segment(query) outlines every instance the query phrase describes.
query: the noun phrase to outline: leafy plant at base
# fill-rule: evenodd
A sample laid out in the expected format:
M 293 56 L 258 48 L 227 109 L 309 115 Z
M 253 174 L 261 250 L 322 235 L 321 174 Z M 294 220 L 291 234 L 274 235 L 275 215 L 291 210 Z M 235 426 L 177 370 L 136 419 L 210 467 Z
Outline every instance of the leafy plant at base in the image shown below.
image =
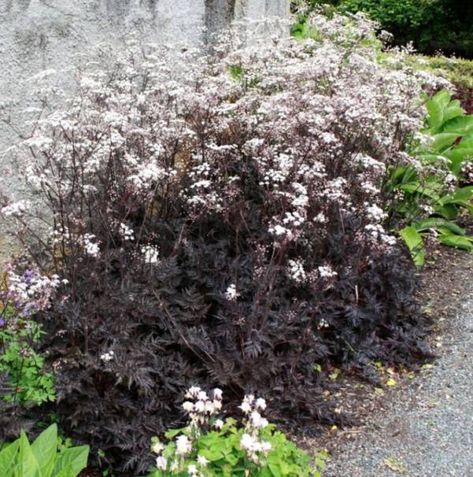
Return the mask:
M 40 339 L 43 334 L 40 325 L 30 320 L 15 319 L 6 321 L 3 318 L 4 324 L 0 329 L 0 373 L 6 373 L 7 381 L 11 390 L 1 396 L 5 401 L 22 405 L 39 405 L 48 401 L 54 401 L 55 397 L 54 380 L 53 375 L 44 370 L 44 358 L 33 347 Z
M 2 448 L 0 452 L 0 475 L 3 477 L 76 477 L 87 466 L 87 462 L 89 450 L 89 446 L 69 447 L 58 451 L 58 443 L 57 426 L 53 424 L 36 438 L 34 442 L 30 444 L 25 434 L 22 432 L 20 438 Z
M 410 250 L 417 265 L 423 265 L 425 256 L 422 235 L 434 230 L 440 243 L 473 252 L 473 237 L 467 236 L 464 229 L 457 224 L 463 212 L 473 216 L 473 186 L 464 184 L 470 184 L 473 177 L 469 176 L 473 163 L 473 116 L 465 114 L 458 100 L 451 100 L 451 94 L 444 90 L 439 92 L 426 103 L 428 114 L 426 121 L 426 128 L 423 132 L 426 144 L 418 146 L 414 152 L 422 167 L 406 166 L 397 167 L 392 171 L 388 185 L 389 189 L 400 194 L 402 198 L 394 208 L 410 224 L 402 229 L 400 233 Z
M 148 477 L 218 477 L 321 477 L 325 464 L 326 453 L 320 452 L 312 461 L 309 455 L 290 442 L 282 432 L 276 430 L 276 426 L 269 424 L 261 414 L 266 408 L 266 402 L 251 395 L 245 397 L 240 407 L 246 416 L 241 426 L 234 418 L 216 419 L 221 405 L 221 393 L 218 389 L 213 392 L 218 396 L 212 403 L 207 394 L 194 386 L 187 392 L 188 401 L 183 405 L 189 414 L 189 423 L 185 428 L 169 430 L 166 434 L 169 443 L 164 445 L 157 438 L 153 439 L 152 450 L 159 455 L 156 459 L 157 467 Z

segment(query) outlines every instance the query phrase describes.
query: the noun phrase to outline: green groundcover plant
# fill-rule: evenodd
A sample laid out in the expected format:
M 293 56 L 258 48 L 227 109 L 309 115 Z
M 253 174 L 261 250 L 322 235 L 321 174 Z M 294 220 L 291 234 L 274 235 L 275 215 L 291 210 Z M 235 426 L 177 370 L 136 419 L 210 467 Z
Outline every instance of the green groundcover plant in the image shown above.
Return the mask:
M 222 410 L 222 391 L 216 388 L 209 395 L 199 387 L 193 386 L 186 392 L 186 400 L 182 405 L 189 419 L 187 427 L 167 431 L 166 436 L 169 441 L 166 445 L 154 437 L 151 450 L 156 454 L 156 468 L 148 477 L 310 477 L 320 477 L 324 468 L 325 452 L 318 453 L 312 460 L 309 455 L 287 439 L 285 435 L 263 417 L 262 413 L 266 410 L 266 401 L 253 395 L 246 396 L 239 408 L 245 417 L 241 426 L 233 417 L 223 420 L 218 417 Z
M 0 451 L 0 475 L 3 477 L 76 477 L 86 467 L 89 451 L 89 446 L 69 447 L 58 450 L 58 438 L 57 427 L 54 423 L 44 431 L 31 444 L 23 432 L 17 440 L 9 444 L 4 445 Z

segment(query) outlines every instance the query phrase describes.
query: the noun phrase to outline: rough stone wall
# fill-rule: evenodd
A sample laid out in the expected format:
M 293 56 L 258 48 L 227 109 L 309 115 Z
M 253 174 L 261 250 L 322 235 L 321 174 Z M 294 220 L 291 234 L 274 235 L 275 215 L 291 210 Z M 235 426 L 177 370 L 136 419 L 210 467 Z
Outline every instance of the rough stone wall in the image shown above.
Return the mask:
M 21 130 L 24 119 L 20 112 L 30 105 L 25 100 L 30 84 L 27 80 L 47 68 L 62 72 L 65 85 L 77 55 L 85 54 L 102 42 L 123 44 L 119 41 L 133 33 L 139 35 L 145 43 L 176 42 L 196 45 L 205 40 L 204 28 L 211 32 L 227 26 L 235 19 L 260 19 L 266 16 L 287 16 L 289 9 L 289 0 L 0 0 L 0 104 L 10 101 L 15 102 L 11 112 L 12 123 Z M 10 128 L 0 123 L 0 173 L 3 177 L 0 190 L 18 191 L 15 183 L 15 174 L 7 175 L 7 169 L 12 167 L 7 154 L 2 153 L 12 144 L 14 137 Z

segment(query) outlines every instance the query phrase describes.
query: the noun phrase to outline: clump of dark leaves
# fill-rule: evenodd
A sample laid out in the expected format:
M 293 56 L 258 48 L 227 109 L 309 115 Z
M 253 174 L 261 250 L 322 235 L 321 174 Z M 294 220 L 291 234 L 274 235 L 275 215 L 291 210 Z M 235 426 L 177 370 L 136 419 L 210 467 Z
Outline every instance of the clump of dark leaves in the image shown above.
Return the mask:
M 93 73 L 81 79 L 79 95 L 66 109 L 40 121 L 33 137 L 21 145 L 35 157 L 26 179 L 40 192 L 41 205 L 28 213 L 41 214 L 51 228 L 37 239 L 27 234 L 31 257 L 45 270 L 53 270 L 69 282 L 44 316 L 47 355 L 57 374 L 58 411 L 67 432 L 104 451 L 116 469 L 145 471 L 150 437 L 181 421 L 179 398 L 190 385 L 218 386 L 237 403 L 249 391 L 269 399 L 274 419 L 334 419 L 320 394 L 324 375 L 313 370 L 332 363 L 362 372 L 374 360 L 407 366 L 426 355 L 424 322 L 414 302 L 415 270 L 403 246 L 383 227 L 385 166 L 410 160 L 400 149 L 422 121 L 417 101 L 422 85 L 408 70 L 380 68 L 363 39 L 372 33 L 369 24 L 335 19 L 319 19 L 328 39 L 321 44 L 280 40 L 224 49 L 212 57 L 174 58 L 171 70 L 159 50 L 140 60 L 128 57 L 115 63 L 111 73 Z M 26 223 L 23 206 L 6 210 Z

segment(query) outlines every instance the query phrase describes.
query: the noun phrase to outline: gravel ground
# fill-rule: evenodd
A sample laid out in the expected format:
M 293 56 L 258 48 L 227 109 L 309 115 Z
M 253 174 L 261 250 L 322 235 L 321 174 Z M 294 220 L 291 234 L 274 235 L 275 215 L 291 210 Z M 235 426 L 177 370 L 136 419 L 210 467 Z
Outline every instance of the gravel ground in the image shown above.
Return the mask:
M 401 475 L 412 477 L 473 477 L 473 291 L 470 286 L 469 296 L 454 316 L 450 318 L 442 337 L 438 339 L 439 358 L 432 367 L 423 370 L 418 378 L 394 392 L 384 405 L 364 427 L 348 430 L 329 463 L 324 477 L 393 477 Z

